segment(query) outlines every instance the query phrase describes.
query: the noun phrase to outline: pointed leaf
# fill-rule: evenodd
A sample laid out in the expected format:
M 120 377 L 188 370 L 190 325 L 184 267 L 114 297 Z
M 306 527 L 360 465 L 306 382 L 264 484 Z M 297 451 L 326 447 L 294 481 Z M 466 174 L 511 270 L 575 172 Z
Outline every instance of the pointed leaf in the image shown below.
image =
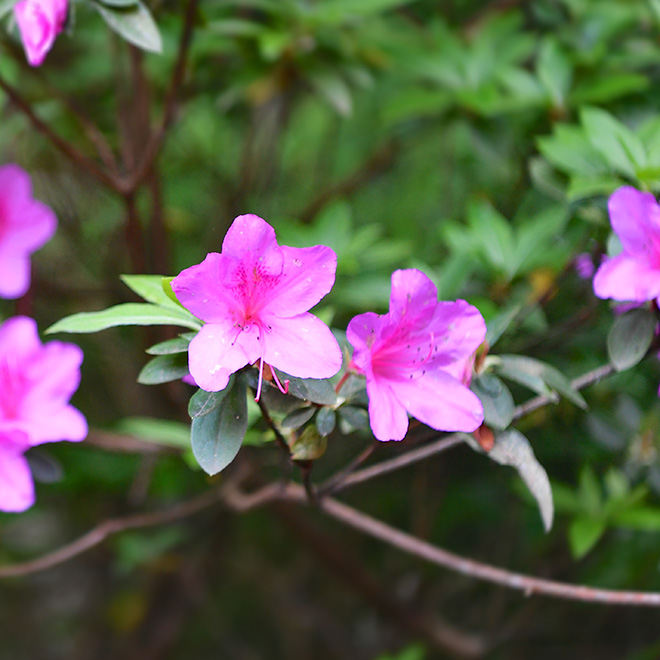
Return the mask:
M 320 435 L 325 437 L 331 434 L 335 428 L 336 420 L 336 416 L 335 411 L 331 408 L 321 408 L 318 413 L 316 419 L 316 427 Z
M 606 525 L 603 520 L 581 517 L 573 520 L 568 531 L 568 536 L 572 554 L 577 559 L 584 557 L 595 545 L 601 537 L 605 531 Z
M 503 430 L 509 426 L 513 418 L 514 406 L 513 398 L 509 390 L 500 379 L 495 376 L 487 374 L 484 374 L 473 380 L 471 387 L 472 391 L 478 396 L 482 403 L 484 410 L 484 420 L 487 425 L 497 429 Z
M 147 353 L 151 355 L 167 355 L 187 352 L 191 339 L 195 336 L 194 333 L 184 333 L 178 337 L 155 344 L 146 350 Z
M 191 398 L 189 402 L 188 409 L 189 416 L 193 419 L 207 415 L 211 413 L 222 404 L 229 391 L 232 389 L 234 382 L 234 376 L 232 376 L 226 388 L 217 392 L 209 392 L 199 389 Z
M 208 414 L 193 418 L 191 432 L 192 451 L 202 469 L 210 475 L 214 475 L 221 471 L 233 461 L 240 448 L 247 429 L 247 388 L 244 379 L 237 377 L 232 388 L 227 392 L 222 404 L 214 409 Z
M 160 275 L 130 275 L 124 274 L 119 277 L 131 290 L 146 301 L 163 306 L 168 307 L 180 308 L 180 305 L 169 298 L 163 288 L 162 282 L 164 278 Z
M 639 363 L 646 354 L 653 340 L 658 322 L 652 312 L 646 308 L 636 308 L 627 312 L 616 319 L 609 333 L 607 343 L 609 358 L 617 371 L 623 371 Z
M 94 5 L 108 26 L 129 42 L 138 47 L 151 52 L 162 53 L 162 39 L 158 28 L 151 14 L 144 4 L 138 0 L 135 5 L 124 7 L 108 6 L 95 2 Z
M 289 386 L 288 393 L 297 398 L 319 404 L 326 405 L 332 405 L 336 402 L 337 396 L 331 382 L 326 379 L 303 379 L 290 376 L 278 370 L 277 373 L 280 382 L 289 381 Z
M 49 327 L 45 332 L 49 334 L 57 332 L 80 333 L 89 333 L 101 331 L 112 327 L 132 325 L 148 326 L 153 325 L 169 325 L 186 327 L 195 330 L 199 330 L 201 325 L 192 314 L 182 309 L 167 308 L 147 303 L 123 303 L 101 311 L 78 313 L 64 318 Z
M 282 422 L 282 427 L 295 430 L 301 427 L 313 417 L 316 409 L 312 407 L 308 407 L 304 408 L 298 408 L 287 415 Z
M 152 359 L 143 367 L 138 376 L 137 381 L 138 383 L 147 385 L 152 384 L 160 384 L 176 380 L 179 380 L 188 374 L 188 366 L 181 354 L 175 354 L 173 355 L 161 355 Z

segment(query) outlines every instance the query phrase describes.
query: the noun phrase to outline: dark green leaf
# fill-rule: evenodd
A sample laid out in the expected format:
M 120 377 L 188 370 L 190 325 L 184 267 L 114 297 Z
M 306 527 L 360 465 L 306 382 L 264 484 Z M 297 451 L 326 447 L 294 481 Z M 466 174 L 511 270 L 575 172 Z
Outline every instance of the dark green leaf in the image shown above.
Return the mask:
M 365 409 L 346 405 L 338 409 L 340 431 L 344 434 L 348 434 L 358 430 L 363 430 L 369 428 L 369 419 L 367 411 Z
M 308 426 L 296 440 L 291 447 L 291 458 L 294 460 L 315 460 L 323 456 L 327 448 L 327 438 L 320 435 L 315 426 Z
M 182 354 L 176 354 L 174 355 L 161 355 L 152 359 L 143 367 L 138 376 L 137 381 L 142 384 L 159 384 L 181 379 L 188 374 L 188 367 L 186 363 L 182 364 Z
M 232 389 L 234 382 L 234 376 L 232 376 L 226 388 L 217 392 L 210 392 L 199 389 L 191 398 L 189 402 L 188 409 L 189 416 L 193 419 L 207 415 L 212 412 L 221 405 L 228 393 Z
M 316 427 L 321 436 L 327 436 L 331 434 L 335 427 L 336 421 L 336 416 L 335 411 L 331 408 L 321 408 L 318 413 L 316 419 Z
M 314 414 L 316 409 L 312 407 L 306 407 L 304 408 L 298 408 L 287 415 L 282 422 L 282 427 L 289 429 L 297 429 L 303 426 L 306 422 L 310 420 Z
M 214 475 L 221 471 L 233 461 L 240 448 L 247 429 L 247 389 L 244 379 L 237 377 L 233 385 L 228 386 L 222 405 L 215 407 L 210 413 L 195 417 L 192 422 L 191 433 L 192 451 L 202 469 L 210 475 Z
M 329 380 L 323 379 L 303 379 L 290 376 L 278 370 L 277 373 L 280 382 L 289 381 L 289 386 L 288 393 L 293 396 L 300 399 L 323 405 L 333 405 L 336 401 L 337 397 L 333 385 Z
M 152 346 L 145 351 L 151 355 L 167 355 L 187 352 L 191 339 L 195 336 L 194 333 L 186 333 L 175 338 L 161 342 Z
M 607 345 L 610 361 L 618 371 L 623 371 L 639 363 L 646 354 L 653 340 L 657 322 L 653 313 L 648 308 L 637 308 L 627 312 L 616 319 L 608 335 Z
M 487 425 L 500 430 L 507 428 L 511 422 L 513 417 L 514 405 L 513 397 L 508 389 L 500 379 L 492 375 L 484 374 L 472 381 L 471 388 L 480 399 L 484 408 L 484 420 Z

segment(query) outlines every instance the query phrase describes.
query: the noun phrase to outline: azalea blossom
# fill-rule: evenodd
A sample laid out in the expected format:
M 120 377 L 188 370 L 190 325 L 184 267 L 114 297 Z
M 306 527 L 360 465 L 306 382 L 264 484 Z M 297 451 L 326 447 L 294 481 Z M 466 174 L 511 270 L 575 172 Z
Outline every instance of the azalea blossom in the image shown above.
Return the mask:
M 46 55 L 51 49 L 57 36 L 63 29 L 67 18 L 68 8 L 68 0 L 20 0 L 14 7 L 14 14 L 28 62 L 32 66 L 38 66 L 42 64 Z
M 338 343 L 327 326 L 308 311 L 328 293 L 334 284 L 336 267 L 336 254 L 327 246 L 296 248 L 278 245 L 274 229 L 260 217 L 252 214 L 237 216 L 226 234 L 221 253 L 210 253 L 202 263 L 184 270 L 172 282 L 172 287 L 182 305 L 205 323 L 189 345 L 189 368 L 191 376 L 200 388 L 207 391 L 219 391 L 227 386 L 231 374 L 245 366 L 260 361 L 257 400 L 260 396 L 264 363 L 300 378 L 329 378 L 341 368 L 342 356 Z
M 483 421 L 483 408 L 479 398 L 465 386 L 471 378 L 472 356 L 485 337 L 486 325 L 478 310 L 463 300 L 452 302 L 437 301 L 437 288 L 426 275 L 414 268 L 393 272 L 389 314 L 379 315 L 370 312 L 353 317 L 348 326 L 347 337 L 354 349 L 352 367 L 366 376 L 370 424 L 375 437 L 382 441 L 403 439 L 408 429 L 408 414 L 438 431 L 474 431 Z
M 596 272 L 593 282 L 594 294 L 600 298 L 622 301 L 643 302 L 660 298 L 660 207 L 651 193 L 639 191 L 632 187 L 626 186 L 616 190 L 609 199 L 608 207 L 612 229 L 619 238 L 623 248 L 622 252 L 616 256 L 605 259 Z
M 23 453 L 31 447 L 44 443 L 63 440 L 80 441 L 87 436 L 87 424 L 83 415 L 68 402 L 80 383 L 80 366 L 83 356 L 80 348 L 72 344 L 55 341 L 42 345 L 39 339 L 35 321 L 31 318 L 19 316 L 8 319 L 0 327 L 0 510 L 12 512 L 24 511 L 34 503 L 34 489 L 30 469 Z
M 56 216 L 50 208 L 38 200 L 33 199 L 30 177 L 22 168 L 13 164 L 0 166 L 0 297 L 9 298 L 18 298 L 28 291 L 30 283 L 30 255 L 45 244 L 54 234 L 57 224 Z

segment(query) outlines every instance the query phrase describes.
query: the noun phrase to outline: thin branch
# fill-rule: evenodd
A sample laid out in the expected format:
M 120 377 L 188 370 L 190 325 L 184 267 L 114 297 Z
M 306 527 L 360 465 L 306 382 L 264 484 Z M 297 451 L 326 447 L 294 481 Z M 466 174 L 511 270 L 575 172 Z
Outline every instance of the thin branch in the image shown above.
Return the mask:
M 347 475 L 343 478 L 339 479 L 344 472 L 330 478 L 320 488 L 320 492 L 324 494 L 337 492 L 346 488 L 369 480 L 397 470 L 447 450 L 464 442 L 460 435 L 449 435 L 422 447 L 407 452 L 392 459 L 386 460 L 369 467 Z
M 10 85 L 0 76 L 0 87 L 5 93 L 13 104 L 18 107 L 36 129 L 43 135 L 62 153 L 82 170 L 90 174 L 114 191 L 120 192 L 121 188 L 120 182 L 114 177 L 102 169 L 93 161 L 58 135 L 34 113 L 29 103 Z
M 377 441 L 373 441 L 356 457 L 347 465 L 325 481 L 317 490 L 319 498 L 336 492 L 351 474 L 371 456 L 380 443 Z
M 190 516 L 220 501 L 222 496 L 220 489 L 213 489 L 169 509 L 152 513 L 136 514 L 104 521 L 79 538 L 55 551 L 29 561 L 6 566 L 0 566 L 0 578 L 17 577 L 39 572 L 61 564 L 98 545 L 108 537 L 126 530 L 169 524 Z
M 188 55 L 192 41 L 196 13 L 199 0 L 189 0 L 184 17 L 184 22 L 179 45 L 177 60 L 175 64 L 168 92 L 165 101 L 163 115 L 160 125 L 153 134 L 138 165 L 123 183 L 124 190 L 134 190 L 149 174 L 160 149 L 165 139 L 168 130 L 174 119 L 176 105 L 185 76 Z
M 613 365 L 607 364 L 586 373 L 578 377 L 571 381 L 571 385 L 575 390 L 580 390 L 612 374 L 615 370 Z M 513 422 L 541 407 L 554 402 L 552 398 L 544 395 L 540 395 L 531 399 L 515 408 L 513 415 Z

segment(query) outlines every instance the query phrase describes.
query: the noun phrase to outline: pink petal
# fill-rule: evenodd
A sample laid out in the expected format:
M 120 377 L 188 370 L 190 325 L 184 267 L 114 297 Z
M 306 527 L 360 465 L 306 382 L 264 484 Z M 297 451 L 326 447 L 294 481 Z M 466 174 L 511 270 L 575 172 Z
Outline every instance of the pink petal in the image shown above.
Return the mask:
M 72 406 L 68 405 L 56 411 L 53 411 L 46 416 L 40 416 L 31 420 L 28 431 L 31 446 L 33 446 L 48 442 L 69 441 L 79 442 L 85 439 L 88 433 L 87 421 L 82 413 Z
M 594 292 L 597 297 L 605 299 L 609 298 L 621 301 L 636 301 L 641 302 L 653 299 L 660 295 L 660 270 L 653 268 L 646 263 L 626 253 L 608 259 L 599 267 L 594 277 L 593 284 Z
M 337 256 L 331 248 L 321 245 L 307 248 L 296 248 L 281 246 L 284 261 L 281 276 L 271 289 L 264 292 L 262 305 L 264 312 L 273 314 L 281 318 L 288 318 L 305 312 L 318 303 L 331 289 L 334 283 L 337 263 Z
M 33 505 L 35 500 L 34 489 L 31 472 L 27 461 L 21 453 L 12 447 L 5 447 L 1 438 L 0 441 L 0 510 L 7 512 L 20 512 L 24 511 Z
M 9 319 L 0 325 L 0 350 L 2 353 L 11 354 L 17 361 L 21 361 L 41 350 L 42 346 L 38 335 L 36 322 L 31 318 L 23 316 L 17 316 Z
M 80 369 L 83 359 L 83 352 L 79 347 L 73 344 L 56 341 L 52 341 L 44 345 L 39 352 L 26 366 L 26 374 L 35 384 L 29 395 L 40 401 L 34 403 L 43 410 L 47 402 L 58 407 L 67 402 L 80 385 Z
M 428 276 L 416 269 L 396 270 L 392 275 L 391 281 L 392 283 L 389 313 L 392 320 L 423 326 L 431 320 L 438 298 L 437 289 Z
M 445 431 L 472 431 L 479 427 L 483 421 L 483 407 L 478 397 L 465 386 L 444 371 L 428 371 L 420 378 L 392 383 L 392 388 L 397 398 L 413 417 L 436 430 Z
M 9 221 L 3 241 L 5 249 L 14 251 L 18 253 L 32 253 L 41 247 L 53 237 L 57 227 L 57 219 L 55 213 L 46 205 L 34 199 L 26 199 L 22 203 L 14 206 L 9 217 Z
M 393 392 L 389 381 L 371 378 L 367 378 L 367 392 L 369 403 L 369 413 L 370 425 L 375 437 L 380 441 L 401 440 L 405 437 L 408 429 L 408 416 L 405 409 Z
M 424 331 L 428 333 L 432 332 L 434 337 L 434 343 L 438 348 L 436 356 L 434 356 L 433 361 L 444 365 L 464 358 L 474 353 L 484 340 L 486 333 L 486 324 L 479 310 L 462 299 L 454 302 L 438 302 L 432 320 Z
M 641 255 L 645 254 L 658 257 L 658 249 L 660 245 L 653 245 L 660 240 L 660 208 L 653 195 L 647 192 L 641 192 L 630 186 L 626 186 L 616 190 L 611 196 L 608 202 L 608 209 L 613 230 L 621 241 L 625 252 Z
M 338 373 L 342 363 L 342 354 L 338 344 L 331 331 L 321 320 L 309 313 L 304 313 L 292 318 L 280 319 L 272 316 L 265 320 L 271 328 L 265 336 L 265 348 L 264 359 L 266 363 L 293 376 L 304 378 L 328 378 Z
M 186 269 L 171 281 L 172 288 L 182 305 L 200 319 L 206 322 L 221 322 L 231 317 L 231 310 L 235 308 L 237 303 L 230 290 L 222 284 L 223 280 L 231 266 L 226 257 L 218 253 L 209 253 L 202 263 Z
M 14 13 L 29 64 L 33 66 L 40 65 L 51 48 L 57 35 L 62 29 L 66 13 L 62 14 L 60 0 L 22 0 L 14 6 Z
M 246 260 L 254 264 L 258 263 L 269 272 L 278 274 L 282 271 L 283 257 L 277 242 L 274 229 L 260 217 L 252 214 L 247 214 L 236 217 L 223 240 L 222 254 L 242 261 Z
M 208 391 L 221 391 L 227 386 L 231 374 L 243 367 L 256 361 L 261 355 L 258 337 L 258 330 L 255 326 L 248 332 L 237 332 L 233 325 L 212 323 L 204 326 L 192 340 L 189 347 L 189 366 L 190 374 L 201 389 Z
M 20 297 L 28 291 L 30 285 L 31 275 L 31 263 L 28 255 L 22 254 L 18 254 L 8 253 L 0 244 L 0 298 L 15 299 Z

